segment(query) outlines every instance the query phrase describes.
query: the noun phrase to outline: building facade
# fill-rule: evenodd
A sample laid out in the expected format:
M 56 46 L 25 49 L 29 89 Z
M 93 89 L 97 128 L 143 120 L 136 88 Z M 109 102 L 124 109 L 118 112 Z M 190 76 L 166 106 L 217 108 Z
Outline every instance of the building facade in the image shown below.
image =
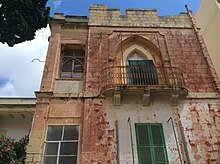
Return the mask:
M 213 1 L 206 0 L 202 0 L 201 4 L 196 15 L 196 20 L 199 28 L 200 27 L 201 28 L 200 32 L 203 37 L 207 47 L 209 53 L 217 72 L 219 79 L 220 77 L 220 67 L 219 63 L 220 59 L 220 49 L 219 45 L 220 39 L 220 1 L 218 0 L 211 0 Z
M 18 140 L 25 136 L 29 134 L 31 128 L 32 120 L 35 110 L 36 102 L 35 98 L 0 98 L 0 136 L 2 136 L 13 139 Z
M 36 93 L 37 102 L 30 135 L 30 142 L 27 148 L 27 156 L 26 163 L 65 164 L 98 164 L 117 163 L 121 164 L 168 163 L 212 163 L 216 164 L 220 162 L 220 109 L 219 82 L 214 68 L 202 38 L 198 34 L 190 12 L 180 14 L 176 16 L 158 16 L 156 9 L 126 9 L 126 15 L 121 15 L 119 9 L 111 9 L 103 5 L 91 5 L 89 17 L 77 16 L 65 16 L 61 14 L 55 14 L 53 19 L 50 23 L 51 35 L 40 91 Z

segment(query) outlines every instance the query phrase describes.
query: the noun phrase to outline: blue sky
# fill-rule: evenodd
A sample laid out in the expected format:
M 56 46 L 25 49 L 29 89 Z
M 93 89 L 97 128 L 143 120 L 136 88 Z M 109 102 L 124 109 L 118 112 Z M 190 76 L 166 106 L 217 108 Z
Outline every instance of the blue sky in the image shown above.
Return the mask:
M 125 9 L 128 8 L 155 8 L 158 10 L 158 14 L 161 15 L 177 15 L 181 12 L 185 12 L 186 11 L 185 6 L 186 3 L 195 15 L 195 13 L 196 13 L 200 3 L 201 3 L 201 0 L 49 0 L 47 5 L 51 7 L 51 15 L 53 16 L 54 11 L 55 12 L 62 12 L 66 15 L 88 15 L 89 10 L 89 4 L 106 4 L 108 7 L 113 8 L 119 8 L 121 9 L 121 13 L 124 14 Z

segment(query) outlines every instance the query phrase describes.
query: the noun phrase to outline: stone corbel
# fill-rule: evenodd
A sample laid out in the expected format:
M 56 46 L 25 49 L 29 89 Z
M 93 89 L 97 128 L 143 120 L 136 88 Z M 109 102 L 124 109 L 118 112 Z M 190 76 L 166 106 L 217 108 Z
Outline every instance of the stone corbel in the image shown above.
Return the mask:
M 171 102 L 171 106 L 176 106 L 177 105 L 178 97 L 179 99 L 179 94 L 177 93 L 172 93 L 171 96 L 170 100 Z
M 121 102 L 121 94 L 120 90 L 116 89 L 114 92 L 114 105 L 115 105 L 119 106 Z

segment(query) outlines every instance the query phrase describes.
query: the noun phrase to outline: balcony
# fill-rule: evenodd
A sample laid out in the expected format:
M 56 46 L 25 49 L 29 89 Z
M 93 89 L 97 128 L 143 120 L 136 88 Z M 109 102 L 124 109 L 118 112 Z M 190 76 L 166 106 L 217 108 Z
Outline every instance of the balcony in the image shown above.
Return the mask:
M 183 76 L 182 72 L 179 68 L 169 67 L 162 67 L 146 68 L 142 66 L 112 66 L 114 67 L 109 67 L 102 70 L 101 77 L 101 89 L 102 93 L 104 93 L 110 90 L 119 91 L 117 92 L 133 91 L 137 91 L 144 92 L 148 94 L 153 93 L 166 93 L 164 94 L 171 93 L 173 96 L 173 93 L 177 94 L 186 93 L 185 85 Z

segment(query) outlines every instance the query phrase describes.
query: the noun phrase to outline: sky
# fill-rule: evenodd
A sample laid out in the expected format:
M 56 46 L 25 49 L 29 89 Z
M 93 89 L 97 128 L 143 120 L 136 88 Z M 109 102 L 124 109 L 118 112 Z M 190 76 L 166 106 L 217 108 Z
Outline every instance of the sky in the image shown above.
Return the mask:
M 34 92 L 39 90 L 44 64 L 45 59 L 48 47 L 48 38 L 50 35 L 49 25 L 47 28 L 44 28 L 36 32 L 35 39 L 31 41 L 27 41 L 16 45 L 13 47 L 9 47 L 5 44 L 0 43 L 0 97 L 35 97 Z M 67 15 L 79 15 L 88 16 L 89 8 L 89 4 L 106 4 L 110 8 L 121 8 L 121 14 L 124 14 L 126 8 L 156 8 L 159 15 L 177 15 L 181 12 L 186 12 L 185 5 L 186 3 L 195 15 L 202 0 L 49 0 L 47 5 L 51 7 L 51 15 L 52 17 L 54 12 L 61 12 Z M 33 60 L 38 58 L 39 60 Z

